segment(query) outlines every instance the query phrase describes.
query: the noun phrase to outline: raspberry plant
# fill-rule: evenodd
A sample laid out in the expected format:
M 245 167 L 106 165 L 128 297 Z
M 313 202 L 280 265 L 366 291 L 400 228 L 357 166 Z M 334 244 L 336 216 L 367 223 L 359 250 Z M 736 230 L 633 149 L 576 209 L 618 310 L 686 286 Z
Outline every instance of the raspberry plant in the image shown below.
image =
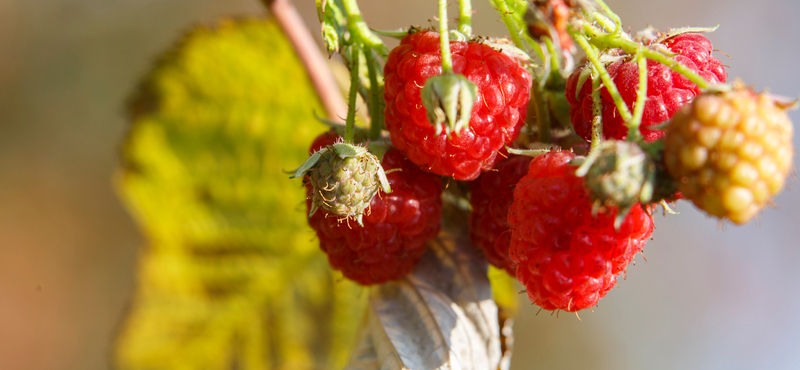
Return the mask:
M 739 81 L 727 86 L 727 70 L 714 56 L 708 28 L 649 29 L 633 34 L 624 31 L 621 19 L 601 0 L 489 0 L 508 29 L 507 37 L 475 34 L 470 0 L 458 0 L 458 24 L 449 24 L 447 0 L 438 0 L 438 25 L 374 31 L 362 16 L 356 0 L 316 0 L 322 36 L 328 56 L 337 55 L 350 74 L 346 96 L 341 94 L 331 71 L 287 0 L 264 0 L 275 20 L 222 21 L 216 27 L 194 30 L 156 65 L 131 102 L 132 127 L 126 145 L 119 191 L 150 237 L 152 247 L 142 256 L 142 276 L 136 302 L 120 334 L 115 356 L 118 367 L 128 369 L 178 368 L 195 369 L 326 368 L 507 369 L 512 351 L 511 325 L 517 299 L 512 282 L 517 280 L 532 303 L 544 309 L 574 312 L 592 308 L 610 292 L 653 233 L 657 205 L 672 213 L 669 203 L 685 198 L 723 222 L 748 223 L 780 192 L 793 165 L 792 126 L 785 111 L 795 104 L 777 96 L 754 92 Z M 390 50 L 383 40 L 396 37 L 400 44 Z M 289 170 L 297 180 L 287 180 L 278 169 Z M 499 270 L 487 275 L 489 263 Z

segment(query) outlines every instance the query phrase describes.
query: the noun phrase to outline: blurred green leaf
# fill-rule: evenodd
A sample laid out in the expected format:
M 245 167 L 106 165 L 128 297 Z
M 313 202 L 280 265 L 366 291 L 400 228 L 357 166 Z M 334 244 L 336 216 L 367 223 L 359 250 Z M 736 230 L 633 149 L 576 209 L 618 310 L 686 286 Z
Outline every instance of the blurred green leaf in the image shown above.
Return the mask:
M 118 369 L 317 369 L 340 368 L 347 360 L 367 299 L 359 287 L 331 271 L 305 219 L 305 193 L 298 180 L 290 181 L 285 171 L 299 166 L 308 157 L 309 140 L 325 129 L 312 115 L 324 111 L 291 45 L 275 22 L 260 20 L 224 21 L 211 28 L 199 28 L 189 32 L 175 48 L 165 54 L 145 79 L 131 102 L 132 126 L 123 148 L 123 166 L 117 181 L 120 194 L 148 238 L 149 245 L 142 253 L 138 272 L 139 284 L 129 313 L 118 336 L 113 357 Z

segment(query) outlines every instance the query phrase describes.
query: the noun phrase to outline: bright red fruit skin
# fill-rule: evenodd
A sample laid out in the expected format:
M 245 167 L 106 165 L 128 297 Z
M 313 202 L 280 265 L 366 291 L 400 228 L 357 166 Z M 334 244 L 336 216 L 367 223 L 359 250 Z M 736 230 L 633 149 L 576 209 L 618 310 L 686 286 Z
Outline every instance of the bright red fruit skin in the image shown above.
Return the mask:
M 470 231 L 470 238 L 473 244 L 484 252 L 487 259 L 493 266 L 506 270 L 510 275 L 515 276 L 516 265 L 509 257 L 509 248 L 511 236 L 508 214 L 513 199 L 514 189 L 518 181 L 526 175 L 532 158 L 524 156 L 513 156 L 497 162 L 493 170 L 484 173 L 474 181 L 470 182 L 471 194 L 470 201 L 472 208 L 469 221 Z
M 514 59 L 481 43 L 450 41 L 454 72 L 464 75 L 478 87 L 478 94 L 467 128 L 448 139 L 444 133 L 436 135 L 434 127 L 429 123 L 420 93 L 428 78 L 442 73 L 439 34 L 434 31 L 422 31 L 407 36 L 390 53 L 384 69 L 385 79 L 384 99 L 386 104 L 385 125 L 390 134 L 393 145 L 417 165 L 430 172 L 460 180 L 473 180 L 483 171 L 491 169 L 496 159 L 497 151 L 517 138 L 525 120 L 532 81 L 530 74 Z
M 337 217 L 319 208 L 308 222 L 319 238 L 321 249 L 327 254 L 329 262 L 334 269 L 342 272 L 345 277 L 362 285 L 379 284 L 404 277 L 418 263 L 426 248 L 426 243 L 439 233 L 442 207 L 441 197 L 442 187 L 440 178 L 420 170 L 395 149 L 391 149 L 385 154 L 381 163 L 385 170 L 400 169 L 386 174 L 393 192 L 389 195 L 381 191 L 373 199 L 363 219 L 363 227 L 354 222 L 340 222 Z M 333 143 L 339 137 L 326 132 L 315 140 L 311 148 L 313 152 Z M 306 206 L 312 205 L 309 199 Z
M 672 117 L 677 110 L 700 93 L 700 89 L 685 77 L 664 65 L 647 59 L 648 81 L 646 103 L 640 131 L 646 141 L 651 142 L 664 136 L 664 131 L 649 128 L 662 123 Z M 727 79 L 727 72 L 721 62 L 712 56 L 713 44 L 704 36 L 693 32 L 676 36 L 663 42 L 667 49 L 679 55 L 674 59 L 696 72 L 712 83 L 724 83 Z M 591 91 L 592 81 L 589 77 L 578 92 L 578 85 L 581 68 L 577 68 L 568 79 L 566 90 L 566 96 L 570 104 L 571 121 L 576 133 L 587 141 L 591 141 L 592 102 Z M 632 112 L 638 95 L 639 81 L 638 66 L 635 60 L 613 62 L 606 67 L 628 108 Z M 602 87 L 602 97 L 603 131 L 605 138 L 623 140 L 627 135 L 627 129 L 607 89 Z
M 621 224 L 619 231 L 614 228 L 615 210 L 592 215 L 592 202 L 584 187 L 584 179 L 575 176 L 575 167 L 568 164 L 575 156 L 572 152 L 561 151 L 544 154 L 533 159 L 527 175 L 520 180 L 514 192 L 514 199 L 508 216 L 512 231 L 509 253 L 511 260 L 517 264 L 516 277 L 527 289 L 527 295 L 533 303 L 547 310 L 559 309 L 573 312 L 593 306 L 615 285 L 618 276 L 642 249 L 654 230 L 652 218 L 640 206 L 634 206 Z

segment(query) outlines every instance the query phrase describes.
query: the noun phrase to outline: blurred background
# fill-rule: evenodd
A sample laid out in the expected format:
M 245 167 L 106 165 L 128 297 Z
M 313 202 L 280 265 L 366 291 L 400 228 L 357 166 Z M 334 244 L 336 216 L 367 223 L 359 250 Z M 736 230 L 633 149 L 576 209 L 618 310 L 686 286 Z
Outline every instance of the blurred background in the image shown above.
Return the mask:
M 115 196 L 112 184 L 119 144 L 125 132 L 124 101 L 156 56 L 192 25 L 207 23 L 226 15 L 263 15 L 258 0 L 0 0 L 0 368 L 10 370 L 108 369 L 110 345 L 134 287 L 137 256 L 143 239 Z M 582 322 L 569 314 L 536 316 L 537 307 L 525 305 L 515 324 L 516 350 L 512 369 L 715 369 L 800 369 L 800 230 L 800 193 L 795 180 L 775 202 L 780 208 L 765 211 L 759 221 L 742 227 L 720 227 L 716 220 L 701 215 L 687 203 L 678 203 L 679 216 L 658 217 L 655 238 L 644 250 L 649 263 L 639 257 L 618 289 L 613 290 L 594 312 L 581 312 Z M 662 1 L 607 0 L 628 27 L 637 30 L 649 24 L 657 28 L 722 25 L 709 39 L 733 59 L 717 56 L 730 66 L 729 75 L 775 93 L 796 97 L 800 91 L 800 45 L 795 41 L 800 32 L 800 2 L 793 0 L 734 1 L 730 0 L 684 0 Z M 436 1 L 364 1 L 360 5 L 367 21 L 377 29 L 394 29 L 411 25 L 427 26 L 436 12 Z M 484 35 L 505 35 L 505 27 L 486 1 L 475 1 L 475 31 Z M 310 28 L 319 29 L 313 1 L 295 1 Z M 800 122 L 799 111 L 792 111 L 793 121 Z

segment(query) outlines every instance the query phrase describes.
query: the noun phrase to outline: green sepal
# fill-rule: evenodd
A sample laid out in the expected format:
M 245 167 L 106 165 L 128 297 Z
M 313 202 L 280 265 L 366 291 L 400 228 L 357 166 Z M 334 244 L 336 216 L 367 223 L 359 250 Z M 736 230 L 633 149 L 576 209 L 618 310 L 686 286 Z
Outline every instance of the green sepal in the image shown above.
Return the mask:
M 541 155 L 554 151 L 561 149 L 557 147 L 541 149 L 517 149 L 506 146 L 507 152 L 511 154 L 519 155 L 531 157 L 535 157 Z
M 436 135 L 440 134 L 444 131 L 449 136 L 453 133 L 458 133 L 468 126 L 474 104 L 477 98 L 477 87 L 463 75 L 451 73 L 432 77 L 427 80 L 421 92 L 422 102 L 426 109 L 429 122 L 436 128 Z
M 392 192 L 392 190 L 387 177 L 385 171 L 382 167 L 383 166 L 378 166 L 378 177 L 383 191 L 388 194 Z
M 450 42 L 465 42 L 469 41 L 470 37 L 467 35 L 457 30 L 450 30 L 448 33 L 449 38 Z
M 679 35 L 689 33 L 708 33 L 716 31 L 720 26 L 719 24 L 713 27 L 685 27 L 671 30 L 665 33 L 662 37 L 658 39 L 657 43 L 661 43 L 664 41 Z
M 363 155 L 368 151 L 365 147 L 348 143 L 336 143 L 331 146 L 334 151 L 340 158 L 357 157 Z
M 307 171 L 311 169 L 319 160 L 322 154 L 328 150 L 327 148 L 324 148 L 318 151 L 317 151 L 310 156 L 295 172 L 296 173 L 288 178 L 292 179 L 302 177 L 303 177 Z
M 317 12 L 321 27 L 321 33 L 322 39 L 328 52 L 329 58 L 335 52 L 340 52 L 344 38 L 343 34 L 345 30 L 345 19 L 337 1 L 333 0 L 316 0 Z
M 389 37 L 394 38 L 399 40 L 411 34 L 414 29 L 408 30 L 409 29 L 389 30 L 378 30 L 371 28 L 370 29 L 372 32 L 381 36 Z
M 578 95 L 580 92 L 585 82 L 590 78 L 592 73 L 592 69 L 590 68 L 582 68 L 579 77 L 575 93 L 575 99 L 578 100 Z

